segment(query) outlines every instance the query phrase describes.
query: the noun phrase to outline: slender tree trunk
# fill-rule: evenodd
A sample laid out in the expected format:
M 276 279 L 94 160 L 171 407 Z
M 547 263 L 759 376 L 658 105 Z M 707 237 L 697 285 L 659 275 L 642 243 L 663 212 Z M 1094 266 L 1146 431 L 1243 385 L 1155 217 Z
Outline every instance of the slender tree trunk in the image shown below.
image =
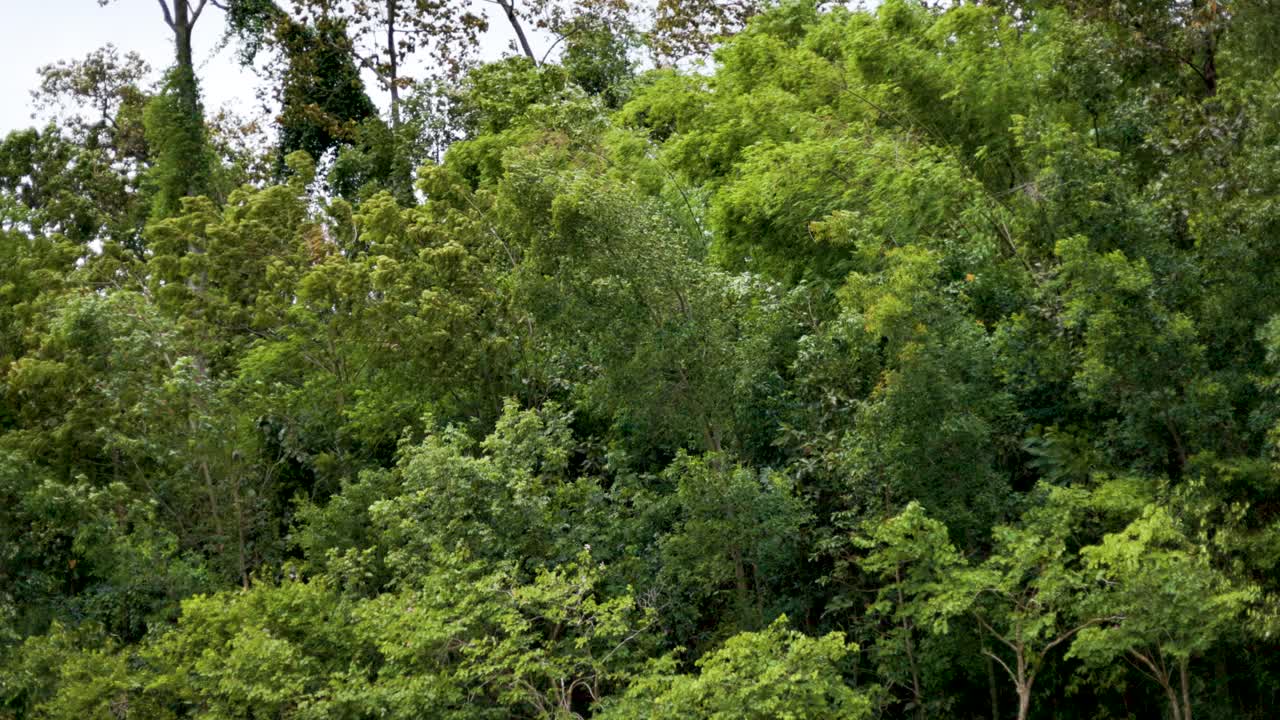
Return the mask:
M 221 542 L 225 542 L 225 533 L 223 528 L 221 512 L 217 498 L 217 490 L 215 487 L 212 474 L 209 468 L 207 458 L 202 458 L 200 462 L 200 467 L 205 484 L 206 491 L 209 499 L 209 508 L 216 534 Z
M 751 583 L 754 591 L 756 618 L 756 628 L 764 627 L 764 619 L 762 582 L 758 563 L 751 563 L 752 575 Z
M 232 471 L 236 473 L 235 490 L 235 508 L 237 517 L 238 549 L 238 563 L 243 589 L 247 590 L 249 586 L 249 578 L 246 557 L 246 541 L 245 524 L 242 501 L 242 491 L 239 472 L 238 468 Z
M 1018 720 L 1027 720 L 1029 713 L 1030 697 L 1031 687 L 1026 685 L 1019 685 L 1017 691 L 1019 703 L 1018 712 Z
M 750 603 L 749 598 L 749 589 L 745 565 L 741 550 L 735 547 L 731 552 L 735 574 L 735 594 L 740 618 L 745 619 L 749 614 Z
M 986 662 L 991 708 L 992 720 L 999 720 L 1000 716 L 999 711 L 999 695 L 996 674 L 994 668 L 994 663 L 990 655 L 986 654 L 986 649 L 984 646 L 984 657 Z
M 515 10 L 514 4 L 516 0 L 495 0 L 503 10 L 516 35 L 521 48 L 524 54 L 533 62 L 535 66 L 539 64 L 537 59 L 532 50 Z
M 1218 84 L 1218 76 L 1215 57 L 1216 53 L 1214 40 L 1210 39 L 1205 49 L 1206 57 L 1203 63 L 1202 72 L 1206 88 L 1207 95 L 1210 97 L 1216 96 Z
M 1182 659 L 1179 664 L 1179 670 L 1183 707 L 1182 716 L 1182 720 L 1192 720 L 1192 710 L 1190 692 L 1190 684 L 1187 659 Z
M 1214 662 L 1216 704 L 1219 708 L 1235 710 L 1230 691 L 1230 677 L 1224 652 L 1220 651 L 1216 654 Z
M 1035 670 L 1029 670 L 1025 647 L 1019 645 L 1017 653 L 1017 680 L 1016 685 L 1019 699 L 1018 720 L 1026 720 L 1029 716 L 1029 711 L 1032 689 L 1035 677 Z
M 1129 651 L 1130 656 L 1146 667 L 1148 671 L 1147 675 L 1161 686 L 1169 703 L 1172 720 L 1185 720 L 1182 716 L 1182 707 L 1172 683 L 1172 679 L 1162 656 L 1157 648 L 1157 657 L 1150 657 L 1133 649 Z
M 716 454 L 718 456 L 723 452 L 723 448 L 721 440 L 721 433 L 717 427 L 708 422 L 704 424 L 704 436 L 709 451 Z M 719 462 L 719 456 L 716 461 Z
M 1182 713 L 1181 704 L 1171 682 L 1171 679 L 1161 674 L 1157 679 L 1165 692 L 1167 701 L 1169 702 L 1172 720 L 1184 720 Z
M 1183 720 L 1179 701 L 1176 694 L 1171 686 L 1165 688 L 1167 698 L 1169 702 L 1172 716 L 1172 720 Z
M 1223 11 L 1215 4 L 1206 7 L 1206 0 L 1194 0 L 1192 6 L 1193 19 L 1201 21 L 1204 27 L 1200 50 L 1203 56 L 1200 62 L 1199 71 L 1205 87 L 1206 95 L 1213 98 L 1216 94 L 1218 87 L 1218 77 L 1216 62 L 1217 31 L 1215 27 L 1218 14 Z M 1195 17 L 1208 14 L 1208 17 Z
M 914 645 L 912 637 L 912 629 L 908 621 L 904 619 L 902 626 L 904 633 L 905 648 L 911 674 L 913 698 L 916 708 L 915 716 L 923 720 L 924 716 L 923 700 L 918 665 L 914 652 Z M 896 565 L 895 570 L 895 579 L 898 605 L 900 609 L 906 605 L 902 592 L 901 565 Z M 991 661 L 988 657 L 988 666 Z
M 396 26 L 398 11 L 398 0 L 387 0 L 387 51 L 388 55 L 390 104 L 391 120 L 393 130 L 399 130 L 400 120 L 398 77 L 398 60 L 395 40 Z

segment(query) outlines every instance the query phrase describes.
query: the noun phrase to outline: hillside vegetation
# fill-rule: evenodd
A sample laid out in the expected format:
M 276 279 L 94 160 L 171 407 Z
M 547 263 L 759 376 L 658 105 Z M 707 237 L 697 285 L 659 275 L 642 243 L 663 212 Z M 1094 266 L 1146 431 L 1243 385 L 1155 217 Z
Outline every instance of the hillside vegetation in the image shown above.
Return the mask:
M 539 16 L 566 41 L 555 61 L 523 55 L 483 65 L 462 59 L 432 80 L 411 81 L 359 54 L 367 3 L 310 15 L 243 0 L 227 2 L 227 37 L 247 54 L 274 53 L 265 76 L 282 108 L 263 146 L 233 120 L 204 112 L 189 49 L 157 88 L 144 87 L 142 60 L 109 49 L 44 70 L 40 98 L 65 109 L 45 127 L 11 133 L 0 144 L 0 718 L 451 718 L 794 718 L 1271 718 L 1280 699 L 1280 11 L 1268 0 L 1025 0 L 950 4 L 887 0 L 872 11 L 798 1 L 759 5 L 668 1 L 655 28 L 634 26 L 621 3 L 580 3 Z M 404 9 L 444 42 L 474 40 L 478 20 L 412 1 Z M 361 66 L 398 91 L 383 115 L 362 88 Z

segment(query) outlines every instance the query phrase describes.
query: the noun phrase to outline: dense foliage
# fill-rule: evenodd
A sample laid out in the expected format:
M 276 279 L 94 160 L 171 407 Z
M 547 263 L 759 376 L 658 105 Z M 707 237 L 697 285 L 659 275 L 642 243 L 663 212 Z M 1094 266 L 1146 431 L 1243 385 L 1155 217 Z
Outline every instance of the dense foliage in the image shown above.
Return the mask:
M 430 37 L 396 43 L 396 25 L 473 36 L 481 21 L 447 3 L 322 3 L 316 17 L 257 0 L 228 3 L 228 37 L 279 53 L 277 145 L 257 154 L 204 114 L 193 69 L 182 49 L 161 87 L 142 87 L 143 63 L 112 48 L 43 70 L 42 103 L 70 110 L 0 142 L 0 718 L 997 718 L 1268 718 L 1280 696 L 1280 64 L 1269 0 L 883 2 L 874 11 L 791 0 L 775 4 L 664 1 L 649 32 L 617 1 L 503 10 L 561 35 L 561 63 L 524 54 L 416 83 L 396 63 Z M 362 64 L 396 89 L 392 116 L 380 118 L 359 77 Z M 360 49 L 385 30 L 393 50 L 369 62 Z M 666 62 L 713 48 L 712 63 Z M 641 72 L 643 50 L 664 61 Z

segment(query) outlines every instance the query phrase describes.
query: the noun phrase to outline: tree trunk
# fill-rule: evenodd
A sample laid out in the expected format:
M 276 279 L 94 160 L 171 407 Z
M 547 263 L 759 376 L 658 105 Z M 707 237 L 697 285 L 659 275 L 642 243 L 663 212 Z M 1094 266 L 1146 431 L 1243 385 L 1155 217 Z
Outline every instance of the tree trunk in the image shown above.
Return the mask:
M 175 0 L 174 5 L 173 29 L 175 39 L 176 67 L 175 88 L 183 114 L 188 118 L 199 118 L 202 122 L 199 97 L 193 58 L 192 35 L 194 20 L 189 13 L 189 8 L 186 0 Z
M 1183 720 L 1180 703 L 1176 693 L 1171 684 L 1162 679 L 1161 683 L 1165 691 L 1167 699 L 1170 705 L 1170 711 L 1172 716 L 1172 720 Z
M 990 655 L 986 654 L 986 649 L 984 646 L 984 654 L 988 678 L 989 690 L 991 705 L 992 720 L 999 720 L 1000 716 L 999 711 L 999 695 L 996 674 L 994 670 L 994 663 Z
M 916 707 L 915 716 L 921 720 L 925 717 L 924 713 L 922 692 L 919 674 L 918 664 L 915 658 L 912 636 L 912 629 L 908 621 L 904 619 L 902 626 L 904 633 L 905 649 L 911 675 L 913 699 Z M 898 605 L 900 609 L 905 606 L 905 601 L 902 593 L 901 564 L 895 566 L 895 577 Z M 987 658 L 988 667 L 991 659 Z
M 504 12 L 516 35 L 521 48 L 524 54 L 533 62 L 535 66 L 539 64 L 537 59 L 532 50 L 514 8 L 515 0 L 496 0 Z
M 1192 4 L 1192 19 L 1201 22 L 1203 27 L 1200 43 L 1200 51 L 1203 55 L 1198 70 L 1204 83 L 1206 96 L 1211 98 L 1216 95 L 1218 87 L 1218 75 L 1216 65 L 1216 49 L 1218 34 L 1216 26 L 1218 15 L 1222 12 L 1216 3 L 1206 7 L 1205 0 L 1194 0 Z
M 1025 646 L 1019 644 L 1017 651 L 1017 680 L 1016 685 L 1019 699 L 1018 720 L 1028 720 L 1031 694 L 1036 673 L 1035 669 L 1029 669 Z
M 735 572 L 735 593 L 740 617 L 744 619 L 747 615 L 750 607 L 749 596 L 749 589 L 746 574 L 745 564 L 740 549 L 734 548 L 731 553 Z
M 162 159 L 157 162 L 167 167 L 162 179 L 158 200 L 160 213 L 173 214 L 179 210 L 178 200 L 182 197 L 204 194 L 208 188 L 208 167 L 206 162 L 204 121 L 195 69 L 192 42 L 192 31 L 205 5 L 204 0 L 196 4 L 193 11 L 191 0 L 159 0 L 166 23 L 173 32 L 175 47 L 175 66 L 167 77 L 165 92 L 172 97 L 176 116 L 167 120 L 169 126 L 163 134 L 163 142 L 153 149 Z
M 1192 710 L 1190 692 L 1190 683 L 1188 669 L 1188 659 L 1182 659 L 1179 664 L 1179 671 L 1183 706 L 1182 715 L 1182 720 L 1192 720 Z
M 398 0 L 387 0 L 387 47 L 389 72 L 388 83 L 390 95 L 390 108 L 392 129 L 398 131 L 400 124 L 397 50 L 395 44 L 395 37 L 398 6 Z
M 1215 656 L 1214 664 L 1216 705 L 1222 709 L 1234 709 L 1234 704 L 1230 691 L 1230 676 L 1225 655 L 1221 650 Z

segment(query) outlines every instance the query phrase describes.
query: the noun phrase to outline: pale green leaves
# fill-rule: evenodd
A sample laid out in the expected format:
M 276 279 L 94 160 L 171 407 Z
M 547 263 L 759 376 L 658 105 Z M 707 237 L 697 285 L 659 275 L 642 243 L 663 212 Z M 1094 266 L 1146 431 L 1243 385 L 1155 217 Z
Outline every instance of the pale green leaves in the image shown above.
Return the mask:
M 835 717 L 852 719 L 871 717 L 872 705 L 869 692 L 852 689 L 842 675 L 847 658 L 857 651 L 857 645 L 847 644 L 841 632 L 813 638 L 787 629 L 784 616 L 762 631 L 743 633 L 730 638 L 722 648 L 698 660 L 698 675 L 675 674 L 671 659 L 656 661 L 649 674 L 638 679 L 624 698 L 606 707 L 602 717 L 611 720 L 696 718 L 700 720 L 767 719 L 798 720 Z

